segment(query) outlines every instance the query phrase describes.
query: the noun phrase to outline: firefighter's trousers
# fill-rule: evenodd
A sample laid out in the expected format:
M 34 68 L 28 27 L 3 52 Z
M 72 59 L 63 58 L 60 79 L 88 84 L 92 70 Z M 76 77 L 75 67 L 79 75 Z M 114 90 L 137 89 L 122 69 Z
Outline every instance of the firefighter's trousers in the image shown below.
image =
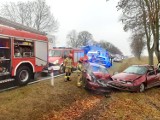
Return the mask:
M 82 72 L 81 71 L 77 71 L 77 76 L 78 74 L 77 81 L 77 87 L 81 87 L 82 85 Z
M 70 80 L 71 71 L 71 67 L 65 67 L 65 81 Z

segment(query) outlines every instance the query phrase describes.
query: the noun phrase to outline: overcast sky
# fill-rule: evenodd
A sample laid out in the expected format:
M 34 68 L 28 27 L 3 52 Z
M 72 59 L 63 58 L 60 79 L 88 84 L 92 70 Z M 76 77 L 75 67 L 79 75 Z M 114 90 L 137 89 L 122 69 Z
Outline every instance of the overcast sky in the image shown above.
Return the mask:
M 111 0 L 107 3 L 106 0 L 46 0 L 46 3 L 51 7 L 51 11 L 56 19 L 57 19 L 60 25 L 57 33 L 55 33 L 57 40 L 57 46 L 65 46 L 66 39 L 66 35 L 73 29 L 77 31 L 77 32 L 86 31 L 90 32 L 93 36 L 94 40 L 98 41 L 101 40 L 105 40 L 113 44 L 121 50 L 124 54 L 125 55 L 130 55 L 129 40 L 129 33 L 127 33 L 123 31 L 123 27 L 121 23 L 119 20 L 121 12 L 116 10 L 116 6 L 119 0 Z M 16 2 L 19 1 L 23 1 L 21 0 L 7 0 L 8 1 Z M 6 1 L 6 0 L 2 0 L 0 2 L 1 3 L 2 3 Z M 24 0 L 27 1 L 29 0 Z

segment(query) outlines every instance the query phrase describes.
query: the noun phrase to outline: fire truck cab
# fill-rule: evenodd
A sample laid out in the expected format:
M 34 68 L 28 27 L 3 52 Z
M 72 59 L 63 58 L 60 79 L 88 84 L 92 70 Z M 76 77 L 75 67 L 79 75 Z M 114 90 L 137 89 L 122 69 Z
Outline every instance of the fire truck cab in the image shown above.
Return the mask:
M 48 57 L 48 40 L 45 34 L 30 28 L 28 28 L 28 30 L 22 28 L 27 28 L 27 27 L 20 24 L 9 21 L 6 19 L 0 18 L 0 23 L 3 23 L 2 25 L 0 24 L 0 83 L 8 82 L 11 81 L 15 80 L 20 86 L 25 85 L 33 78 L 36 73 L 41 72 L 43 68 L 47 65 Z
M 49 50 L 49 59 L 48 57 L 49 63 L 50 63 L 52 64 L 55 71 L 59 71 L 59 73 L 63 73 L 64 72 L 64 68 L 63 63 L 65 58 L 71 53 L 73 56 L 73 67 L 74 69 L 77 65 L 79 58 L 84 56 L 84 51 L 82 49 L 74 48 L 56 47 L 58 48 L 55 47 L 54 48 Z

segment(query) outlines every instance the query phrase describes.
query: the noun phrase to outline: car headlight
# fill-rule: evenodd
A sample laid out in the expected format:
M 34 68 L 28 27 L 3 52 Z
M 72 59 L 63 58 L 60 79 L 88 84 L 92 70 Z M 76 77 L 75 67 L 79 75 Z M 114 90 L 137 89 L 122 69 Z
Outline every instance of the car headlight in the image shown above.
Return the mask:
M 95 76 L 91 76 L 93 81 L 96 81 L 96 77 Z
M 133 82 L 128 81 L 125 83 L 129 85 L 134 83 L 131 83 Z
M 90 73 L 87 75 L 87 77 L 90 81 L 95 82 L 96 80 L 96 76 L 95 78 L 94 74 Z
M 106 88 L 107 84 L 104 80 L 97 80 L 97 83 L 103 86 L 104 88 L 105 86 Z
M 58 64 L 59 62 L 59 60 L 57 60 L 52 63 L 54 64 Z
M 115 81 L 117 81 L 117 79 L 115 78 L 111 78 Z M 116 74 L 115 72 L 114 74 Z

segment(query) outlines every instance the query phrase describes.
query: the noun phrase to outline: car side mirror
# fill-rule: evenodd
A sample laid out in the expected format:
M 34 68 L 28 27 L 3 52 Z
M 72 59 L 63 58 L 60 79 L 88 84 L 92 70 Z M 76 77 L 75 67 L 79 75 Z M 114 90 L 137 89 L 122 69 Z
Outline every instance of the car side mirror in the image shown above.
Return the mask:
M 149 74 L 147 75 L 151 76 L 149 75 L 155 75 L 155 71 L 151 71 L 147 73 Z

